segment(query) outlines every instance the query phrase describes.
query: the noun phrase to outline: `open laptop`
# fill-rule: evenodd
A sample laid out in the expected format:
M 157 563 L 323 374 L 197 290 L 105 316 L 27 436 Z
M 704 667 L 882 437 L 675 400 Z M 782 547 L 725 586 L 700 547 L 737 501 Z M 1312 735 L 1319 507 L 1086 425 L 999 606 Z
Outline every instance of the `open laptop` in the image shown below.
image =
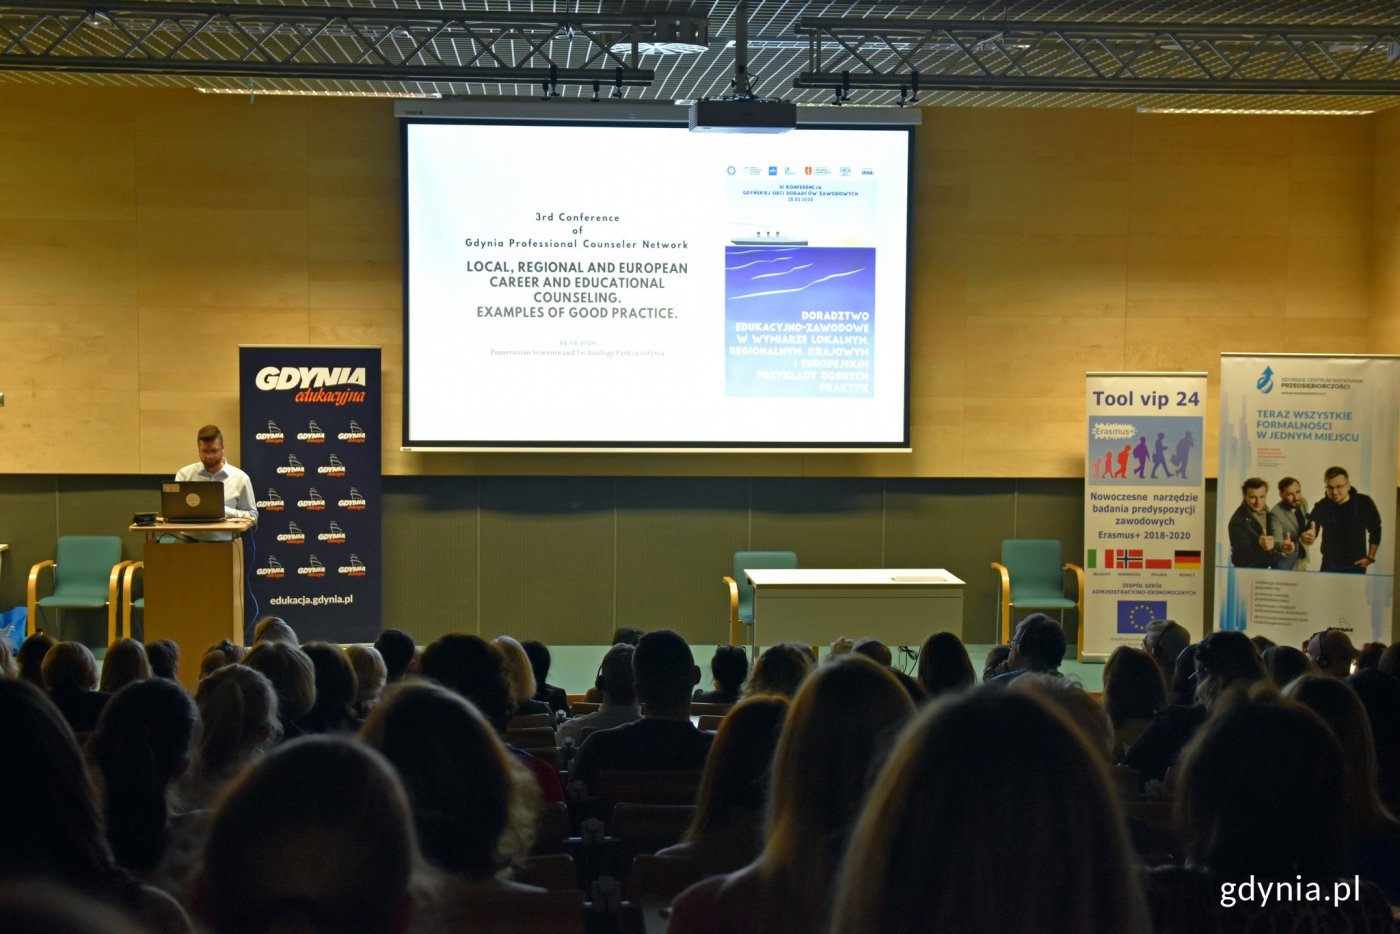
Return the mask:
M 161 517 L 166 522 L 178 523 L 182 522 L 199 523 L 223 520 L 225 516 L 224 503 L 224 484 L 219 481 L 173 481 L 161 483 Z

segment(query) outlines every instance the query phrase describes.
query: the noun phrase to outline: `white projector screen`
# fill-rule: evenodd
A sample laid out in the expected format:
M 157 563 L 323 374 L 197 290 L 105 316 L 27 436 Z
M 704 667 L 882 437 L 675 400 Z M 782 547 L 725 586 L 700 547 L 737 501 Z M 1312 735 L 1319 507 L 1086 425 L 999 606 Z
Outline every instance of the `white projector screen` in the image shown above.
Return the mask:
M 891 450 L 908 448 L 908 291 L 912 127 L 806 127 L 780 134 L 692 133 L 682 126 L 403 120 L 405 347 L 404 447 L 415 449 Z

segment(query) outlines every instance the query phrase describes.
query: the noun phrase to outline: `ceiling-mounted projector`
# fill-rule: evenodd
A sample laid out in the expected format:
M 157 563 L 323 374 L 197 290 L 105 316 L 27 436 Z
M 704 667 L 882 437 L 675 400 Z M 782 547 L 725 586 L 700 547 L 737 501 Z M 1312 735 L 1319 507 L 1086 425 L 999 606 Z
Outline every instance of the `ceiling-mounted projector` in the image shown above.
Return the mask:
M 794 103 L 750 98 L 737 99 L 698 100 L 689 109 L 689 127 L 691 131 L 706 132 L 779 133 L 794 129 L 797 123 L 797 109 Z

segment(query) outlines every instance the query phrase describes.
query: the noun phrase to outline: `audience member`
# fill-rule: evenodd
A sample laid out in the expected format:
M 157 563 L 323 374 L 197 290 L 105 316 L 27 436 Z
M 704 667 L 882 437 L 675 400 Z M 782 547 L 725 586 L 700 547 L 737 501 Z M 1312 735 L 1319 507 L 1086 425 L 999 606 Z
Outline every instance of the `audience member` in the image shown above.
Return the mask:
M 575 780 L 587 788 L 600 770 L 701 770 L 714 735 L 697 729 L 689 719 L 691 693 L 701 676 L 689 646 L 680 635 L 670 630 L 658 630 L 647 634 L 639 640 L 632 659 L 637 694 L 644 706 L 644 717 L 634 722 L 590 734 L 582 743 L 570 769 L 571 785 Z
M 717 931 L 806 934 L 824 929 L 836 870 L 869 781 L 913 707 L 908 695 L 888 670 L 863 657 L 852 655 L 820 666 L 802 686 L 793 701 L 775 753 L 773 775 L 766 820 L 767 842 L 756 861 L 729 875 L 711 877 L 687 889 L 674 902 L 669 934 L 694 934 Z
M 172 639 L 162 639 L 146 644 L 145 648 L 153 676 L 178 681 L 178 675 L 180 656 L 180 650 L 178 644 Z
M 959 693 L 975 685 L 976 677 L 967 650 L 957 635 L 949 632 L 937 632 L 928 636 L 920 649 L 918 667 L 918 679 L 928 698 L 936 698 L 946 694 Z
M 1155 931 L 1272 930 L 1323 932 L 1390 931 L 1390 908 L 1378 890 L 1365 881 L 1354 897 L 1327 903 L 1282 897 L 1261 901 L 1238 897 L 1241 882 L 1285 884 L 1304 890 L 1309 883 L 1325 885 L 1329 896 L 1347 865 L 1342 755 L 1337 741 L 1318 717 L 1298 703 L 1277 698 L 1271 687 L 1263 686 L 1246 694 L 1237 688 L 1184 751 L 1176 794 L 1176 810 L 1189 862 L 1184 867 L 1164 866 L 1148 873 L 1146 891 Z
M 501 635 L 492 642 L 502 654 L 506 679 L 512 702 L 512 716 L 546 715 L 550 717 L 553 725 L 553 712 L 546 702 L 535 699 L 537 684 L 529 658 L 520 642 L 509 636 Z
M 26 680 L 43 690 L 44 684 L 42 673 L 42 663 L 47 653 L 56 643 L 52 636 L 39 632 L 29 636 L 22 642 L 16 652 L 17 676 L 21 679 Z
M 1185 647 L 1178 655 L 1169 675 L 1168 696 L 1168 703 L 1176 705 L 1190 705 L 1195 703 L 1196 673 L 1195 661 L 1200 648 L 1199 644 L 1192 644 Z
M 311 661 L 314 674 L 314 703 L 299 720 L 299 726 L 303 733 L 353 732 L 359 729 L 360 719 L 355 715 L 354 708 L 358 687 L 355 674 L 345 650 L 336 644 L 325 642 L 310 642 L 300 648 Z
M 4 919 L 6 929 L 27 934 L 150 934 L 149 929 L 126 914 L 85 895 L 74 888 L 48 879 L 27 878 L 17 881 L 0 881 L 0 918 Z
M 358 932 L 365 934 L 396 934 L 407 930 L 415 907 L 409 888 L 417 851 L 408 803 L 393 769 L 379 754 L 360 743 L 334 737 L 308 737 L 283 746 L 240 777 L 219 805 L 205 846 L 203 875 L 197 888 L 196 909 L 212 934 L 283 931 Z
M 924 711 L 902 736 L 874 786 L 853 835 L 838 882 L 831 930 L 836 934 L 916 934 L 935 931 L 962 934 L 1060 934 L 1147 934 L 1150 930 L 1117 799 L 1105 765 L 1071 723 L 1033 692 L 976 691 Z
M 300 641 L 292 627 L 282 618 L 275 616 L 265 616 L 255 624 L 253 631 L 253 644 L 271 641 L 281 642 L 294 646 L 298 646 Z
M 1298 677 L 1316 672 L 1311 660 L 1301 649 L 1288 645 L 1277 645 L 1264 651 L 1261 659 L 1271 682 L 1280 689 Z
M 606 654 L 598 670 L 594 687 L 599 692 L 601 707 L 593 713 L 571 718 L 560 724 L 556 736 L 559 746 L 580 745 L 587 733 L 611 728 L 641 719 L 641 708 L 636 696 L 632 659 L 635 647 L 624 642 L 613 646 Z
M 44 657 L 42 667 L 44 685 L 50 698 L 64 716 L 75 733 L 84 734 L 93 731 L 102 709 L 112 695 L 97 691 L 98 673 L 95 658 L 86 646 L 78 642 L 66 641 L 55 644 Z
M 18 676 L 18 668 L 13 656 L 8 638 L 0 637 L 0 678 L 14 678 Z
M 309 656 L 296 645 L 279 640 L 258 642 L 247 652 L 241 663 L 265 675 L 277 693 L 277 711 L 281 725 L 281 739 L 285 740 L 304 735 L 299 722 L 316 702 L 315 667 Z
M 777 694 L 792 698 L 812 668 L 810 657 L 797 646 L 791 643 L 782 643 L 770 647 L 760 654 L 753 667 L 746 692 L 750 695 L 759 694 Z
M 152 670 L 143 644 L 131 638 L 118 638 L 109 646 L 103 660 L 98 687 L 98 691 L 113 694 L 130 683 L 152 677 Z
M 1123 762 L 1138 771 L 1144 780 L 1161 780 L 1175 761 L 1180 751 L 1204 722 L 1215 704 L 1231 687 L 1250 684 L 1266 679 L 1261 660 L 1253 645 L 1244 633 L 1236 631 L 1219 631 L 1210 634 L 1200 643 L 1195 654 L 1196 702 L 1189 705 L 1169 705 L 1158 712 L 1144 734 L 1128 748 Z
M 497 875 L 528 853 L 533 839 L 541 797 L 533 777 L 509 754 L 491 726 L 466 699 L 438 685 L 424 682 L 396 686 L 365 723 L 361 736 L 387 758 L 401 778 L 411 806 L 417 837 L 424 857 L 435 867 L 478 885 L 512 888 Z
M 689 858 L 699 863 L 710 873 L 732 872 L 755 860 L 763 848 L 763 820 L 771 779 L 773 757 L 789 707 L 788 699 L 779 695 L 755 695 L 740 702 L 722 719 L 703 770 L 697 798 L 695 816 L 681 842 L 661 850 L 658 855 Z
M 1146 731 L 1157 711 L 1166 706 L 1166 687 L 1160 668 L 1150 654 L 1145 651 L 1120 645 L 1110 656 L 1103 670 L 1103 702 L 1113 725 L 1114 735 L 1113 761 L 1121 760 L 1128 747 Z
M 444 635 L 427 647 L 422 654 L 419 667 L 422 677 L 433 680 L 470 701 L 500 735 L 505 736 L 513 707 L 504 667 L 504 657 L 498 648 L 477 636 L 459 633 Z M 564 801 L 564 791 L 558 773 L 551 764 L 507 743 L 506 750 L 533 773 L 546 801 Z
M 417 655 L 417 648 L 412 638 L 405 632 L 395 629 L 387 629 L 382 631 L 375 641 L 374 646 L 380 653 L 383 658 L 386 668 L 387 684 L 401 682 L 410 670 Z
M 1333 627 L 1314 633 L 1307 642 L 1304 650 L 1319 673 L 1336 678 L 1344 678 L 1350 675 L 1358 654 L 1349 636 L 1344 630 Z
M 1383 653 L 1377 665 L 1378 670 L 1390 676 L 1400 678 L 1400 641 L 1390 645 Z
M 1066 640 L 1063 630 L 1057 621 L 1044 613 L 1032 613 L 1018 623 L 1010 644 L 1010 652 L 1006 661 L 1006 671 L 994 677 L 991 682 L 1005 684 L 1029 672 L 1057 674 L 1066 650 Z
M 716 648 L 710 664 L 713 689 L 708 691 L 697 690 L 693 698 L 696 702 L 718 704 L 733 704 L 738 701 L 749 672 L 748 658 L 744 647 L 736 645 L 720 645 Z
M 1376 671 L 1363 671 L 1351 676 L 1347 681 L 1366 708 L 1376 752 L 1378 789 L 1382 801 L 1393 814 L 1400 814 L 1400 681 Z
M 1170 684 L 1174 673 L 1174 667 L 1182 650 L 1192 643 L 1189 631 L 1174 620 L 1152 620 L 1148 625 L 1144 633 L 1142 649 L 1151 655 L 1162 670 L 1164 681 Z
M 223 786 L 266 749 L 277 742 L 281 735 L 277 696 L 273 685 L 261 672 L 246 666 L 234 664 L 219 668 L 199 682 L 195 696 L 201 726 L 198 743 L 198 756 L 183 793 L 184 802 L 191 808 L 207 806 Z
M 984 660 L 982 679 L 984 683 L 1007 671 L 1007 661 L 1011 651 L 1009 645 L 1000 644 L 992 647 L 988 652 Z
M 387 669 L 381 654 L 374 647 L 355 644 L 346 647 L 345 651 L 355 675 L 356 693 L 353 705 L 353 715 L 362 721 L 379 702 L 387 682 Z
M 1035 693 L 1063 713 L 1080 732 L 1096 755 L 1100 756 L 1106 765 L 1112 765 L 1115 742 L 1115 734 L 1112 722 L 1103 704 L 1085 691 L 1081 685 L 1063 676 L 1032 672 L 1014 680 L 1009 687 L 1013 690 Z
M 1263 652 L 1277 644 L 1274 641 L 1263 635 L 1255 635 L 1249 638 L 1257 652 L 1262 656 Z
M 884 667 L 888 668 L 909 694 L 915 704 L 921 703 L 925 698 L 925 692 L 922 686 L 916 679 L 893 666 L 893 655 L 890 649 L 883 641 L 867 636 L 857 640 L 852 647 L 852 653 L 865 655 Z
M 522 645 L 529 659 L 536 682 L 536 691 L 533 699 L 545 702 L 556 716 L 562 711 L 567 718 L 571 712 L 569 706 L 567 692 L 562 688 L 548 684 L 548 677 L 552 663 L 551 653 L 545 644 L 537 640 L 526 640 Z
M 610 643 L 615 645 L 620 643 L 634 646 L 638 645 L 641 638 L 644 634 L 644 631 L 638 628 L 630 626 L 624 626 L 616 628 Z
M 1387 647 L 1386 643 L 1378 642 L 1369 642 L 1364 644 L 1358 652 L 1355 665 L 1355 670 L 1372 669 L 1378 669 L 1380 661 Z
M 227 665 L 241 662 L 247 651 L 245 647 L 235 644 L 227 639 L 209 648 L 201 658 L 200 667 L 200 676 L 201 680 L 213 672 Z
M 190 932 L 189 919 L 168 895 L 140 884 L 116 865 L 106 838 L 98 796 L 73 732 L 58 710 L 33 683 L 20 679 L 0 679 L 0 723 L 4 724 L 6 751 L 0 758 L 0 836 L 0 881 L 44 877 L 70 887 L 141 921 L 148 929 L 159 932 Z M 20 929 L 9 916 L 0 916 L 0 927 Z
M 107 837 L 117 862 L 128 870 L 146 877 L 156 869 L 166 846 L 172 814 L 169 802 L 170 786 L 185 773 L 191 761 L 191 751 L 198 715 L 194 702 L 181 685 L 162 677 L 133 682 L 116 692 L 103 711 L 90 740 L 88 752 L 101 783 Z
M 1400 904 L 1400 824 L 1381 801 L 1378 793 L 1376 754 L 1368 716 L 1357 694 L 1344 681 L 1315 674 L 1298 677 L 1282 693 L 1309 708 L 1321 718 L 1338 741 L 1342 753 L 1346 779 L 1340 791 L 1345 806 L 1349 869 L 1379 886 L 1392 904 Z

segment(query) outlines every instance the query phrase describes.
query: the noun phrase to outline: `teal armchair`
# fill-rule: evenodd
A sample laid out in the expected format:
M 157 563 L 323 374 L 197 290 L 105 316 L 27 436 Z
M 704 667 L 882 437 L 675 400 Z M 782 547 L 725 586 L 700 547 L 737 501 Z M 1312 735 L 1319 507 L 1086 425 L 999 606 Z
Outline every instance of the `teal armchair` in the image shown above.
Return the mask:
M 1077 611 L 1078 647 L 1081 655 L 1083 646 L 1083 607 L 1084 579 L 1082 566 L 1062 561 L 1062 546 L 1058 540 L 1038 539 L 1009 539 L 1002 542 L 1002 562 L 992 562 L 991 567 L 1000 574 L 1000 619 L 1001 642 L 1010 642 L 1012 610 L 1059 610 L 1063 623 L 1063 610 L 1073 608 Z M 1076 581 L 1076 593 L 1073 598 L 1065 596 L 1065 571 L 1072 572 Z
M 27 585 L 28 634 L 41 629 L 39 614 L 48 609 L 108 609 L 108 644 L 117 638 L 119 609 L 118 594 L 122 573 L 127 564 L 121 557 L 122 540 L 116 536 L 62 536 L 58 542 L 56 560 L 41 561 L 32 566 Z M 52 592 L 46 596 L 39 596 L 40 579 L 45 570 L 51 570 Z
M 779 569 L 789 569 L 799 567 L 797 555 L 794 551 L 740 551 L 734 553 L 734 575 L 721 578 L 728 588 L 730 604 L 730 634 L 731 644 L 747 644 L 740 641 L 744 626 L 753 626 L 753 589 L 746 576 L 746 570 L 754 568 Z

